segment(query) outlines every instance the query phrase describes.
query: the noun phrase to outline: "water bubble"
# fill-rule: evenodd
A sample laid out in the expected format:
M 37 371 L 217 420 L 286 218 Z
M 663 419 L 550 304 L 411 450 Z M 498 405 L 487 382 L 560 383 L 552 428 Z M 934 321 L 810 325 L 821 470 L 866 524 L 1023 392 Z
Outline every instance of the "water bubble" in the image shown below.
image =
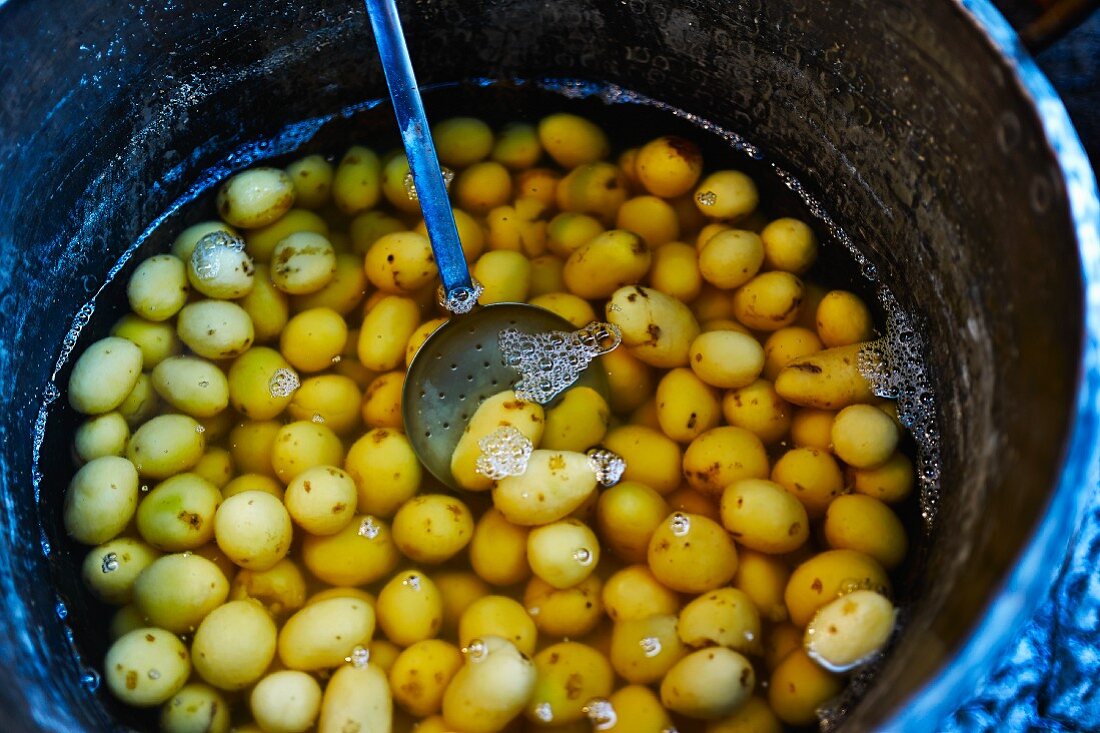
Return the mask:
M 626 465 L 623 458 L 610 450 L 602 449 L 593 449 L 588 452 L 588 464 L 595 474 L 598 481 L 601 485 L 608 487 L 618 483 L 625 471 Z
M 322 415 L 318 414 L 314 414 L 311 418 L 311 422 L 318 424 L 325 424 L 325 419 Z
M 582 566 L 587 566 L 591 565 L 593 558 L 593 553 L 587 548 L 581 547 L 574 550 L 572 554 L 572 559 Z
M 59 619 L 64 620 L 68 617 L 69 611 L 66 605 L 63 601 L 58 601 L 55 607 L 55 611 Z
M 366 667 L 369 662 L 370 656 L 370 650 L 363 646 L 359 645 L 354 647 L 349 656 L 345 657 L 345 662 L 350 664 L 356 668 L 361 668 Z
M 662 650 L 662 645 L 659 638 L 655 637 L 644 637 L 639 642 L 639 646 L 642 648 L 644 656 L 648 658 L 653 658 L 660 654 Z
M 157 669 L 151 669 L 147 671 L 147 676 L 152 680 L 156 680 L 160 678 L 161 674 Z
M 418 194 L 415 185 L 414 177 L 411 170 L 406 175 L 403 182 L 406 194 L 410 200 L 418 201 Z M 441 166 L 440 171 L 444 182 L 445 190 L 449 191 L 449 188 L 455 177 L 455 172 L 445 166 Z
M 529 616 L 535 617 L 539 615 L 541 611 L 541 608 L 537 606 L 533 606 L 526 609 Z
M 462 651 L 474 662 L 479 662 L 484 660 L 488 655 L 488 650 L 486 644 L 480 639 L 472 639 L 469 643 Z
M 414 590 L 421 590 L 421 577 L 416 574 L 411 574 L 402 581 L 402 584 Z
M 199 239 L 192 253 L 191 266 L 196 276 L 201 280 L 211 280 L 217 278 L 220 271 L 223 257 L 227 252 L 243 252 L 245 245 L 244 241 L 224 231 L 219 230 L 208 234 Z
M 280 368 L 274 372 L 269 382 L 269 391 L 272 396 L 278 398 L 286 397 L 294 393 L 300 386 L 300 381 L 298 375 L 292 370 L 285 368 Z
M 522 475 L 525 471 L 534 448 L 532 441 L 514 426 L 506 425 L 498 428 L 478 442 L 481 453 L 476 460 L 476 471 L 494 481 L 510 476 Z
M 717 201 L 717 194 L 712 191 L 702 191 L 696 194 L 696 200 L 700 205 L 709 207 L 715 205 Z
M 592 360 L 618 347 L 622 339 L 620 329 L 613 324 L 594 322 L 574 332 L 558 331 L 527 333 L 511 328 L 501 331 L 498 340 L 504 363 L 519 373 L 520 377 L 514 387 L 517 397 L 525 400 L 546 404 L 562 391 L 572 385 Z
M 199 424 L 201 425 L 196 425 L 195 430 L 196 433 L 201 434 L 205 433 L 206 429 L 203 425 Z
M 98 671 L 92 668 L 85 668 L 82 673 L 80 679 L 80 683 L 84 688 L 90 692 L 95 692 L 99 687 L 101 683 L 101 677 Z
M 142 484 L 140 487 L 140 491 L 143 495 L 144 494 L 149 492 L 151 487 L 147 484 Z
M 582 710 L 592 724 L 594 731 L 603 731 L 613 728 L 617 723 L 617 715 L 610 701 L 604 698 L 594 698 L 585 704 Z
M 359 528 L 358 533 L 360 536 L 368 539 L 373 539 L 377 537 L 381 531 L 381 527 L 373 516 L 367 516 L 362 521 Z
M 550 723 L 553 719 L 553 710 L 551 705 L 547 702 L 542 702 L 535 706 L 534 711 L 534 716 L 539 720 L 545 723 Z
M 691 527 L 690 519 L 685 514 L 677 512 L 669 519 L 669 526 L 671 531 L 674 536 L 681 537 L 687 535 Z
M 337 355 L 332 357 L 331 362 L 333 364 L 338 364 L 342 361 L 342 357 L 341 355 Z
M 108 552 L 102 559 L 101 571 L 105 574 L 116 571 L 120 567 L 120 563 L 116 552 Z

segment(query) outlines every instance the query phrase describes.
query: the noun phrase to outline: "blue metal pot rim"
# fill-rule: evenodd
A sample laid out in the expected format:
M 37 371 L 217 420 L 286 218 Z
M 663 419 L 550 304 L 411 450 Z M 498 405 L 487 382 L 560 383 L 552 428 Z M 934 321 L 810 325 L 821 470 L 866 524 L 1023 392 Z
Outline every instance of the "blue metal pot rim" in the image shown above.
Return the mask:
M 1064 453 L 1061 471 L 1045 514 L 996 595 L 991 599 L 968 638 L 944 667 L 881 727 L 881 731 L 924 733 L 958 708 L 970 696 L 1023 624 L 1031 617 L 1053 582 L 1051 563 L 1061 568 L 1061 561 L 1072 542 L 1083 512 L 1081 497 L 1098 483 L 1100 447 L 1100 258 L 1100 202 L 1095 175 L 1080 140 L 1057 93 L 1021 43 L 1019 36 L 989 0 L 954 0 L 962 12 L 989 41 L 1024 95 L 1032 101 L 1062 174 L 1078 247 L 1084 304 L 1082 345 L 1072 431 Z

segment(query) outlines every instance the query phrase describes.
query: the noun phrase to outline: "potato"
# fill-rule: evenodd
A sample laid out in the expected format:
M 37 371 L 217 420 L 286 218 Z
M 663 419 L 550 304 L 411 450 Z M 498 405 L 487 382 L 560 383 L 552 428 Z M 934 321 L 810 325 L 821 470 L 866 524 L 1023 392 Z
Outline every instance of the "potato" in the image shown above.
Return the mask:
M 639 685 L 626 685 L 613 692 L 606 701 L 607 707 L 600 705 L 598 701 L 591 701 L 586 705 L 587 715 L 595 730 L 619 733 L 663 733 L 674 728 L 673 723 L 657 696 L 650 688 Z
M 482 284 L 484 290 L 478 301 L 483 305 L 501 302 L 524 302 L 529 295 L 531 283 L 531 264 L 526 256 L 518 252 L 502 250 L 488 251 L 480 256 L 474 264 L 472 271 L 473 278 Z
M 393 714 L 391 695 L 385 673 L 374 664 L 343 666 L 336 670 L 326 686 L 321 706 L 320 716 L 317 727 L 318 733 L 345 733 L 349 730 L 369 730 L 390 731 Z
M 724 647 L 715 647 L 696 651 L 684 657 L 669 671 L 661 682 L 660 691 L 662 703 L 669 709 L 693 718 L 712 719 L 720 718 L 733 712 L 750 697 L 755 686 L 755 676 L 751 662 L 740 654 Z
M 874 324 L 869 310 L 864 302 L 855 294 L 840 290 L 833 290 L 825 294 L 816 308 L 816 327 L 818 335 L 825 346 L 831 348 L 851 345 L 871 340 L 874 335 Z
M 619 288 L 640 282 L 648 271 L 652 261 L 651 250 L 638 234 L 621 229 L 615 229 L 597 235 L 571 254 L 565 264 L 563 275 L 565 284 L 569 291 L 580 297 L 588 299 L 607 298 Z
M 342 158 L 336 170 L 332 185 L 332 198 L 338 209 L 346 214 L 353 214 L 373 208 L 380 198 L 380 162 L 377 155 L 368 148 L 356 145 L 349 148 Z
M 650 615 L 642 618 L 619 620 L 614 624 L 610 651 L 610 660 L 617 674 L 632 684 L 650 684 L 661 679 L 688 651 L 679 638 L 676 630 L 677 620 L 675 615 Z
M 886 413 L 874 406 L 859 404 L 845 407 L 836 414 L 831 430 L 833 449 L 837 456 L 846 463 L 856 468 L 870 468 L 884 463 L 894 452 L 900 436 L 898 426 Z
M 829 410 L 834 410 L 858 403 L 869 403 L 875 399 L 871 386 L 859 370 L 859 352 L 865 347 L 861 344 L 823 350 L 811 355 L 795 359 L 780 371 L 775 381 L 775 389 L 787 401 L 800 406 Z
M 708 496 L 688 486 L 684 486 L 664 497 L 671 510 L 704 515 L 715 521 L 721 522 L 719 506 L 719 497 Z
M 845 490 L 844 478 L 834 458 L 826 452 L 815 448 L 796 448 L 782 455 L 772 469 L 771 480 L 783 486 L 805 506 L 810 519 L 817 519 L 823 516 L 828 505 Z
M 136 510 L 136 527 L 145 541 L 162 551 L 177 552 L 196 549 L 209 542 L 214 536 L 214 516 L 222 500 L 222 495 L 217 487 L 194 473 L 182 473 L 174 476 L 157 485 L 142 501 Z
M 745 593 L 751 600 L 764 620 L 775 623 L 787 620 L 787 611 L 784 600 L 784 591 L 789 579 L 789 571 L 786 564 L 782 558 L 741 548 L 739 555 L 738 569 L 732 581 L 733 587 Z
M 610 408 L 600 393 L 589 387 L 574 387 L 566 391 L 558 402 L 545 413 L 545 424 L 539 445 L 541 449 L 566 451 L 583 452 L 599 444 L 605 436 L 610 420 Z
M 366 585 L 389 575 L 401 559 L 388 525 L 382 520 L 369 515 L 357 514 L 349 524 L 333 535 L 323 536 L 306 535 L 301 543 L 302 561 L 312 574 L 322 581 L 333 585 L 346 586 Z
M 89 545 L 97 545 L 107 542 L 121 533 L 134 515 L 138 499 L 138 473 L 133 463 L 123 457 L 105 456 L 91 461 L 81 468 L 72 479 L 66 492 L 63 510 L 63 519 L 66 531 L 76 541 Z
M 638 150 L 633 164 L 639 181 L 650 193 L 666 198 L 672 198 L 688 192 L 697 182 L 702 172 L 703 162 L 701 151 L 696 143 L 678 136 L 663 136 L 648 142 Z
M 728 292 L 715 287 L 708 283 L 704 283 L 698 297 L 691 302 L 690 309 L 699 323 L 724 320 L 735 322 L 733 313 L 732 300 Z M 736 324 L 742 329 L 748 331 L 743 324 Z
M 133 389 L 123 402 L 116 410 L 123 417 L 132 429 L 141 425 L 155 415 L 159 408 L 159 401 L 153 388 L 150 377 L 143 373 L 138 378 Z
M 414 716 L 423 717 L 440 713 L 445 690 L 464 662 L 462 654 L 458 648 L 449 642 L 435 639 L 427 639 L 410 645 L 398 655 L 388 673 L 390 685 L 395 701 Z
M 801 650 L 804 636 L 804 630 L 787 621 L 771 625 L 764 641 L 765 667 L 770 671 L 774 671 L 786 657 L 796 650 Z
M 548 224 L 547 231 L 547 245 L 549 250 L 560 257 L 567 259 L 582 246 L 606 230 L 596 217 L 581 213 L 571 212 L 562 212 L 553 217 Z
M 235 474 L 235 469 L 230 452 L 224 448 L 213 447 L 206 450 L 200 460 L 192 469 L 193 473 L 214 485 L 219 490 L 227 484 Z
M 269 265 L 257 263 L 252 290 L 238 302 L 252 320 L 255 343 L 267 343 L 273 340 L 283 329 L 289 317 L 289 297 L 276 287 L 271 279 Z
M 223 221 L 214 221 L 200 222 L 184 229 L 175 239 L 171 247 L 171 254 L 184 263 L 189 260 L 199 239 L 213 232 L 223 232 L 232 236 L 238 236 L 237 231 Z
M 586 717 L 584 708 L 587 702 L 594 698 L 606 698 L 613 689 L 614 673 L 609 662 L 600 652 L 586 645 L 575 642 L 565 641 L 544 648 L 533 659 L 537 675 L 534 688 L 525 708 L 525 714 L 528 719 L 542 724 L 566 724 L 582 720 Z
M 138 346 L 126 339 L 112 336 L 94 342 L 80 356 L 74 365 L 69 380 L 68 389 L 69 403 L 79 412 L 86 414 L 103 414 L 118 408 L 132 391 L 142 370 L 142 353 Z
M 441 317 L 427 320 L 418 326 L 409 339 L 406 347 L 405 360 L 405 367 L 410 367 L 417 353 L 430 336 L 441 326 L 450 319 Z M 404 372 L 400 371 L 390 372 L 391 379 L 404 378 Z
M 604 162 L 594 162 L 577 166 L 558 182 L 555 191 L 555 201 L 560 211 L 593 214 L 605 225 L 611 225 L 618 210 L 627 198 L 626 180 L 621 171 L 612 164 Z
M 524 592 L 523 601 L 528 613 L 534 620 L 539 632 L 550 637 L 569 638 L 583 637 L 595 629 L 602 617 L 603 609 L 601 598 L 602 583 L 594 573 L 573 587 L 558 590 L 537 576 L 529 579 Z
M 288 619 L 278 635 L 278 654 L 282 663 L 291 669 L 309 671 L 334 668 L 341 665 L 357 646 L 366 646 L 371 640 L 375 627 L 375 612 L 368 603 L 356 598 L 333 598 L 306 605 Z
M 365 271 L 370 283 L 380 290 L 397 295 L 412 293 L 429 284 L 437 277 L 438 271 L 427 236 L 414 232 L 393 232 L 379 237 L 367 252 L 365 262 Z
M 381 236 L 389 233 L 407 230 L 404 222 L 385 212 L 378 210 L 368 210 L 354 217 L 349 223 L 349 234 L 355 254 L 360 255 L 359 262 L 359 269 L 363 270 L 363 261 L 362 257 Z M 404 175 L 402 173 L 398 200 L 411 204 L 404 187 Z M 388 185 L 385 181 L 385 172 L 383 186 L 385 192 Z M 391 164 L 395 165 L 399 157 L 395 157 Z M 419 204 L 415 203 L 415 211 L 419 212 Z M 404 166 L 407 173 L 407 160 L 404 160 Z
M 632 198 L 624 202 L 617 212 L 615 223 L 616 229 L 634 232 L 652 249 L 656 249 L 679 238 L 680 227 L 675 209 L 666 201 L 656 196 L 644 195 Z
M 194 417 L 210 417 L 224 410 L 229 401 L 228 382 L 224 373 L 214 364 L 198 357 L 176 356 L 161 361 L 152 371 L 152 383 L 158 394 L 176 409 Z
M 602 600 L 608 616 L 611 620 L 616 622 L 643 619 L 651 615 L 660 615 L 673 616 L 678 613 L 680 606 L 679 596 L 672 590 L 661 584 L 646 564 L 638 564 L 623 568 L 609 577 L 602 590 Z
M 668 437 L 682 443 L 689 443 L 701 434 L 718 426 L 721 416 L 720 404 L 715 390 L 698 377 L 690 368 L 675 368 L 666 373 L 657 386 L 656 399 L 657 416 L 662 430 Z
M 458 553 L 469 543 L 474 531 L 474 522 L 469 509 L 460 499 L 442 494 L 421 494 L 405 502 L 394 516 L 392 532 L 395 544 L 409 558 L 419 563 L 436 564 L 444 562 Z
M 336 270 L 331 280 L 321 289 L 311 293 L 296 295 L 289 299 L 294 312 L 302 312 L 317 308 L 328 308 L 346 317 L 364 301 L 368 288 L 368 280 L 364 271 L 362 258 L 354 254 L 336 252 Z
M 388 675 L 402 650 L 400 647 L 385 639 L 375 638 L 366 649 L 367 654 L 363 655 L 372 663 L 377 666 Z M 353 658 L 352 663 L 355 664 L 355 655 L 361 652 L 355 651 L 352 656 Z
M 777 271 L 771 271 L 757 275 L 735 291 L 732 302 L 734 314 L 738 321 L 750 328 L 763 331 L 774 331 L 792 324 L 796 320 L 803 295 L 803 284 L 795 275 Z
M 772 332 L 764 344 L 764 360 L 763 376 L 770 381 L 774 381 L 782 369 L 796 359 L 814 354 L 821 350 L 825 347 L 814 331 L 798 326 L 790 326 Z
M 420 323 L 420 312 L 415 300 L 398 296 L 385 296 L 367 313 L 360 330 L 357 351 L 360 362 L 367 368 L 379 372 L 394 370 L 404 363 L 405 350 L 409 339 Z
M 817 241 L 812 229 L 802 221 L 792 218 L 781 218 L 770 222 L 760 233 L 765 249 L 765 263 L 768 269 L 785 271 L 800 276 L 813 265 L 817 256 Z
M 321 207 L 329 201 L 334 173 L 333 166 L 326 160 L 324 156 L 315 154 L 303 157 L 287 166 L 286 171 L 294 186 L 296 194 L 296 205 L 308 209 L 316 209 Z
M 532 452 L 525 472 L 517 476 L 508 476 L 498 481 L 492 493 L 494 505 L 510 523 L 524 526 L 543 525 L 560 520 L 584 504 L 596 491 L 597 479 L 585 454 L 568 451 L 549 451 L 540 449 Z
M 738 171 L 722 170 L 710 174 L 695 187 L 694 199 L 698 210 L 708 217 L 714 219 L 729 219 L 736 220 L 753 212 L 758 204 L 759 198 L 755 184 L 750 177 Z
M 452 117 L 432 125 L 432 133 L 439 159 L 444 165 L 463 168 L 486 158 L 493 148 L 494 138 L 490 127 L 482 120 L 472 117 Z
M 659 493 L 643 484 L 627 481 L 607 489 L 600 495 L 596 510 L 597 526 L 601 538 L 612 552 L 624 561 L 634 563 L 645 562 L 649 540 L 658 526 L 670 512 L 668 505 Z
M 724 587 L 699 596 L 684 606 L 679 615 L 677 630 L 680 639 L 687 645 L 698 648 L 715 645 L 728 648 L 746 655 L 758 655 L 762 652 L 760 616 L 751 598 L 744 592 L 735 588 Z
M 652 263 L 649 274 L 649 285 L 655 289 L 685 303 L 693 301 L 701 293 L 703 281 L 699 268 L 697 252 L 691 245 L 680 242 L 669 242 L 654 249 Z
M 880 594 L 870 590 L 857 590 L 842 596 L 819 608 L 805 629 L 804 648 L 809 657 L 828 670 L 834 672 L 846 672 L 874 658 L 885 645 L 893 632 L 897 613 L 891 602 Z
M 133 584 L 141 572 L 160 556 L 160 552 L 151 546 L 137 539 L 126 537 L 119 537 L 92 549 L 86 556 L 82 566 L 81 574 L 86 586 L 101 601 L 114 605 L 124 605 L 131 602 Z
M 300 473 L 292 479 L 287 487 L 284 502 L 291 519 L 309 533 L 315 535 L 330 535 L 338 532 L 350 523 L 356 511 L 357 497 L 356 484 L 350 475 L 333 466 L 316 466 Z
M 768 687 L 768 701 L 776 716 L 782 721 L 791 725 L 804 726 L 818 723 L 817 708 L 841 692 L 843 685 L 841 678 L 825 670 L 811 660 L 804 651 L 798 649 L 789 654 L 772 673 Z
M 320 216 L 313 212 L 299 208 L 289 210 L 285 215 L 270 224 L 245 233 L 244 238 L 246 252 L 259 264 L 270 265 L 275 247 L 279 242 L 292 234 L 300 232 L 309 232 L 318 234 L 327 238 L 330 234 L 328 223 Z M 270 272 L 268 266 L 265 272 Z
M 698 250 L 698 267 L 702 278 L 716 287 L 727 290 L 741 287 L 756 277 L 764 261 L 764 247 L 760 237 L 752 232 L 739 229 L 731 229 L 718 232 L 709 238 Z
M 805 543 L 809 536 L 809 520 L 805 509 L 798 499 L 778 483 L 762 479 L 742 479 L 728 486 L 722 494 L 721 511 L 723 525 L 741 545 L 765 553 L 780 554 L 794 551 Z
M 264 570 L 272 567 L 287 554 L 292 538 L 292 526 L 290 517 L 282 503 L 274 497 L 261 491 L 246 491 L 226 499 L 218 509 L 215 518 L 215 537 L 219 548 L 239 566 L 256 570 Z
M 885 570 L 878 562 L 869 556 L 852 550 L 841 549 L 822 552 L 799 565 L 792 573 L 784 595 L 792 623 L 799 627 L 805 627 L 817 610 L 839 596 L 854 590 L 873 590 L 887 595 L 890 591 L 890 582 Z
M 476 216 L 484 216 L 493 209 L 507 204 L 511 198 L 512 188 L 511 176 L 507 168 L 501 164 L 494 161 L 481 161 L 471 165 L 459 174 L 455 183 L 454 197 L 461 208 Z
M 485 243 L 485 233 L 481 222 L 460 208 L 453 208 L 452 212 L 459 235 L 460 243 L 465 257 L 468 263 L 476 261 L 483 251 Z M 416 226 L 415 231 L 420 234 L 427 236 L 427 226 L 422 219 Z
M 622 480 L 641 483 L 664 495 L 679 487 L 681 480 L 681 447 L 672 440 L 658 431 L 642 426 L 627 425 L 609 430 L 604 440 L 604 446 L 623 458 L 626 465 Z
M 149 624 L 177 633 L 191 633 L 209 613 L 224 603 L 228 595 L 229 585 L 225 576 L 212 561 L 191 553 L 165 555 L 155 560 L 138 576 L 133 586 L 134 604 Z
M 531 286 L 529 294 L 529 302 L 536 297 L 553 293 L 563 293 L 566 289 L 564 281 L 564 262 L 559 258 L 549 253 L 532 258 L 531 263 Z
M 272 447 L 282 425 L 274 420 L 261 421 L 247 420 L 236 425 L 230 432 L 229 439 L 230 451 L 236 468 L 243 473 L 254 473 L 274 477 L 274 471 L 271 460 Z
M 146 627 L 146 623 L 141 613 L 132 603 L 121 607 L 112 616 L 108 630 L 108 639 L 113 642 L 133 630 Z
M 599 562 L 600 548 L 598 540 L 592 530 L 579 520 L 566 519 L 534 528 L 528 536 L 527 557 L 533 573 L 555 588 L 562 589 L 576 585 L 590 575 Z
M 177 333 L 181 341 L 197 355 L 213 360 L 217 360 L 235 357 L 245 352 L 253 344 L 255 333 L 249 313 L 235 303 L 217 300 L 202 300 L 188 304 L 180 310 L 177 323 Z
M 300 387 L 294 392 L 291 402 L 287 407 L 287 414 L 296 420 L 310 420 L 326 426 L 339 435 L 344 435 L 358 428 L 361 422 L 359 406 L 362 398 L 361 392 L 355 381 L 349 377 L 337 374 L 323 374 L 303 380 Z
M 284 558 L 267 570 L 259 571 L 244 569 L 236 573 L 231 586 L 229 598 L 233 600 L 255 599 L 261 603 L 274 618 L 280 618 L 302 607 L 306 598 L 306 581 L 298 567 L 293 561 Z
M 607 375 L 609 388 L 609 403 L 613 412 L 620 414 L 628 414 L 638 407 L 653 395 L 655 383 L 652 369 L 645 363 L 633 356 L 628 349 L 618 348 L 600 357 L 599 362 Z
M 479 638 L 483 639 L 489 635 L 497 635 L 504 638 L 524 655 L 534 654 L 537 640 L 537 628 L 535 623 L 521 604 L 509 597 L 498 595 L 486 595 L 472 602 L 461 615 L 458 626 L 458 637 L 460 646 L 467 647 Z
M 378 428 L 368 432 L 351 446 L 345 459 L 344 468 L 356 483 L 358 512 L 383 517 L 392 516 L 402 504 L 414 496 L 420 486 L 422 478 L 422 469 L 407 437 L 402 433 L 392 429 Z
M 905 558 L 908 546 L 905 530 L 897 515 L 878 499 L 860 494 L 838 496 L 827 508 L 824 525 L 824 534 L 829 547 L 836 549 L 849 549 L 863 552 L 878 561 L 889 571 L 899 566 Z
M 274 168 L 258 167 L 235 174 L 222 185 L 217 194 L 216 204 L 220 217 L 234 227 L 255 228 L 269 224 L 279 218 L 291 208 L 295 199 L 295 192 L 292 182 L 285 172 Z
M 279 241 L 273 250 L 270 276 L 273 283 L 279 290 L 292 295 L 316 293 L 330 283 L 336 272 L 336 254 L 333 245 L 325 236 L 312 232 L 296 232 Z
M 753 433 L 765 444 L 772 445 L 784 439 L 790 431 L 792 407 L 778 395 L 772 383 L 765 379 L 757 379 L 748 385 L 740 388 L 727 391 L 723 398 L 722 405 L 723 415 L 731 426 L 740 427 Z
M 175 315 L 186 302 L 190 290 L 185 263 L 179 258 L 171 254 L 153 255 L 140 263 L 135 269 L 128 282 L 127 295 L 131 309 L 139 316 L 150 321 L 162 322 Z
M 320 710 L 322 695 L 321 687 L 313 677 L 303 672 L 292 670 L 280 670 L 267 675 L 256 684 L 249 695 L 249 706 L 254 719 L 266 733 L 301 733 L 311 728 Z
M 702 593 L 725 584 L 733 577 L 737 566 L 737 551 L 731 538 L 719 524 L 701 515 L 674 513 L 658 526 L 651 538 L 648 550 L 648 564 L 655 577 L 669 588 L 686 593 Z
M 715 720 L 708 722 L 705 733 L 782 733 L 783 727 L 765 699 L 757 695 L 753 695 L 735 709 L 733 713 Z
M 457 484 L 464 489 L 480 491 L 493 487 L 493 481 L 478 470 L 478 461 L 482 454 L 480 442 L 502 427 L 510 426 L 516 429 L 529 439 L 533 445 L 538 445 L 543 434 L 545 425 L 545 413 L 541 405 L 535 402 L 519 399 L 513 390 L 505 390 L 486 399 L 479 405 L 464 429 L 452 455 L 450 469 Z M 529 461 L 528 470 L 537 470 Z M 571 509 L 564 510 L 562 515 L 567 514 Z
M 460 570 L 441 570 L 434 575 L 434 580 L 440 592 L 443 604 L 443 633 L 452 635 L 457 631 L 459 620 L 462 614 L 475 600 L 490 594 L 491 590 L 488 584 L 473 572 Z
M 874 497 L 886 503 L 898 503 L 908 497 L 913 488 L 915 480 L 915 472 L 912 462 L 902 453 L 896 452 L 883 463 L 871 468 L 850 470 L 850 481 L 855 492 Z
M 709 386 L 721 388 L 738 388 L 748 386 L 760 375 L 765 363 L 764 350 L 756 340 L 749 335 L 733 331 L 713 331 L 699 335 L 692 343 L 689 350 L 689 364 L 696 375 Z
M 334 361 L 344 350 L 348 335 L 347 325 L 340 314 L 328 308 L 316 308 L 301 312 L 290 319 L 280 337 L 280 350 L 288 362 L 296 369 L 302 372 L 317 372 L 330 368 Z
M 88 418 L 76 430 L 74 437 L 74 451 L 78 459 L 85 463 L 104 456 L 123 456 L 130 437 L 130 431 L 125 419 L 117 412 L 110 412 Z
M 162 708 L 159 722 L 162 733 L 229 733 L 230 727 L 229 705 L 224 698 L 216 689 L 198 682 L 192 682 L 184 686 L 167 701 Z
M 537 163 L 542 153 L 541 143 L 538 137 L 538 132 L 535 126 L 523 123 L 509 123 L 500 130 L 494 143 L 491 153 L 492 159 L 514 170 L 528 168 Z
M 606 307 L 607 320 L 621 329 L 623 342 L 634 356 L 649 365 L 665 368 L 688 366 L 690 344 L 700 332 L 699 325 L 691 311 L 681 302 L 656 290 L 640 286 L 628 286 L 615 290 Z
M 174 695 L 184 686 L 191 671 L 191 665 L 187 649 L 174 634 L 159 628 L 139 628 L 124 635 L 112 644 L 108 650 L 104 662 L 104 677 L 109 691 L 123 703 L 137 707 L 149 707 L 163 703 Z
M 499 510 L 494 507 L 487 510 L 477 522 L 470 544 L 470 565 L 480 578 L 494 585 L 510 585 L 524 581 L 531 575 L 527 559 L 527 543 L 529 528 L 510 523 Z
M 466 663 L 453 677 L 444 694 L 442 705 L 443 717 L 450 728 L 461 733 L 493 733 L 502 729 L 523 710 L 534 690 L 537 676 L 534 664 L 509 641 L 494 635 L 487 635 L 466 644 Z
M 689 484 L 696 490 L 712 496 L 718 496 L 729 484 L 744 478 L 767 478 L 769 468 L 768 457 L 758 436 L 742 428 L 731 426 L 723 426 L 707 431 L 693 440 L 685 450 L 683 462 L 683 473 Z
M 441 594 L 430 577 L 419 571 L 402 571 L 391 578 L 379 593 L 376 608 L 379 626 L 388 638 L 396 644 L 403 647 L 434 637 L 441 627 L 443 610 Z
M 284 483 L 288 483 L 301 473 L 316 466 L 332 466 L 343 465 L 345 456 L 343 445 L 338 436 L 327 426 L 310 421 L 300 420 L 283 426 L 276 435 L 271 452 L 272 466 L 276 474 Z
M 607 136 L 597 125 L 582 117 L 567 113 L 556 113 L 545 117 L 538 123 L 538 140 L 549 155 L 562 167 L 568 169 L 601 160 L 608 156 L 610 148 Z
M 252 260 L 244 250 L 245 244 L 243 240 L 218 232 L 203 236 L 196 244 L 191 257 L 186 261 L 188 281 L 197 292 L 210 298 L 221 299 L 235 299 L 247 295 L 252 289 L 255 270 Z

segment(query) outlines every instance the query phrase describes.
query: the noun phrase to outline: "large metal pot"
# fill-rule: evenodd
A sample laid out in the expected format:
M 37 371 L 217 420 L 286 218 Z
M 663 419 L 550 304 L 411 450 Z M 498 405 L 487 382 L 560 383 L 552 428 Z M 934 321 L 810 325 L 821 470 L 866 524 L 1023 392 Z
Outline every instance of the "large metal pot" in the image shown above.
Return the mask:
M 1100 321 L 1100 223 L 1095 180 L 1059 101 L 987 0 L 939 0 L 915 6 L 901 0 L 703 2 L 699 0 L 558 0 L 417 1 L 402 8 L 421 81 L 552 76 L 607 81 L 655 98 L 739 132 L 800 178 L 869 259 L 919 327 L 934 393 L 942 485 L 935 520 L 907 589 L 904 630 L 874 678 L 846 706 L 845 730 L 927 730 L 969 690 L 1047 589 L 1076 518 L 1075 502 L 1095 459 Z M 7 618 L 0 628 L 0 697 L 4 730 L 103 730 L 145 722 L 93 687 L 104 644 L 92 631 L 102 622 L 71 571 L 77 551 L 59 532 L 58 509 L 69 458 L 62 432 L 71 421 L 56 398 L 72 343 L 61 336 L 92 314 L 86 304 L 135 249 L 132 243 L 195 184 L 310 139 L 320 123 L 286 124 L 326 116 L 385 93 L 362 7 L 350 1 L 100 3 L 12 0 L 0 5 L 0 386 L 2 451 L 0 466 L 0 593 Z M 350 132 L 338 115 L 328 129 Z

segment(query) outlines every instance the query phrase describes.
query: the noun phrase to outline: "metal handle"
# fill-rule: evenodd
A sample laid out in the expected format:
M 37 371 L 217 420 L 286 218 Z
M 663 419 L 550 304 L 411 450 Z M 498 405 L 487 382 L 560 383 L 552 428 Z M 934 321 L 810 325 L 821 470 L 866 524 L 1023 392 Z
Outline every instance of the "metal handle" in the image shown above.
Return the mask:
M 476 303 L 478 290 L 472 281 L 459 238 L 453 214 L 414 74 L 394 0 L 365 0 L 387 83 L 431 244 L 442 282 L 443 305 L 454 312 L 466 312 Z

